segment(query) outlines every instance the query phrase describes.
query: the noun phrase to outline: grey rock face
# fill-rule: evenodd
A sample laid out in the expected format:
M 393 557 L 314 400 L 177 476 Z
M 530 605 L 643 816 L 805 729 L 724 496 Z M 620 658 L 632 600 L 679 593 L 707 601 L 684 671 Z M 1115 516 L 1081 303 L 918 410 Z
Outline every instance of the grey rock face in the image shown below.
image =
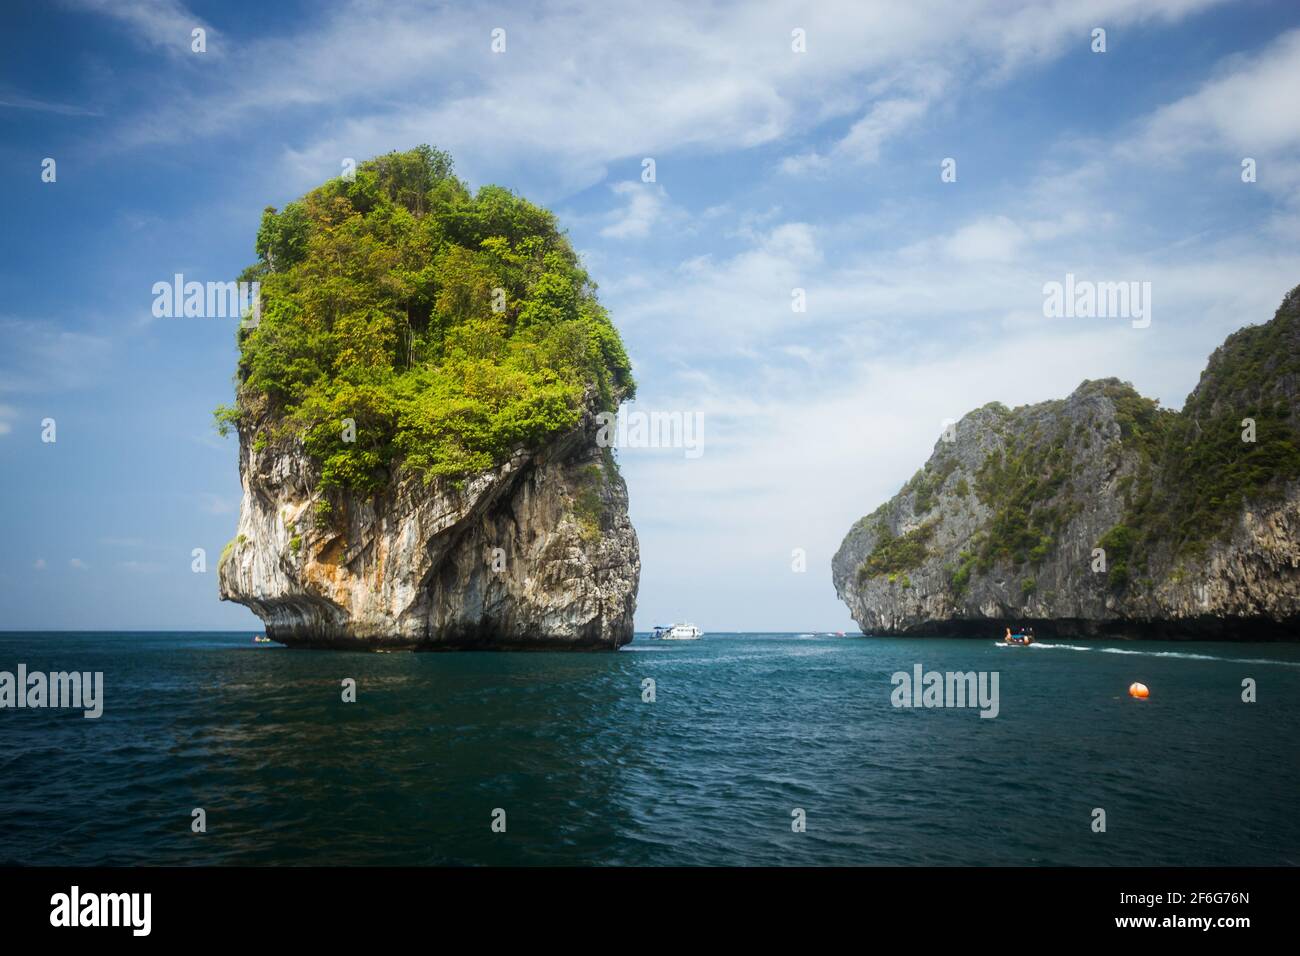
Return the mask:
M 248 606 L 263 620 L 268 637 L 287 645 L 352 648 L 614 649 L 631 640 L 640 565 L 637 539 L 627 514 L 627 490 L 610 453 L 596 446 L 596 421 L 590 409 L 578 428 L 535 451 L 518 450 L 505 464 L 457 483 L 441 480 L 427 487 L 418 476 L 399 473 L 378 496 L 324 495 L 318 487 L 316 467 L 300 446 L 256 449 L 251 439 L 255 428 L 240 428 L 240 456 L 243 493 L 237 536 L 222 556 L 219 567 L 220 597 Z M 317 515 L 322 500 L 329 500 L 327 517 Z
M 1246 496 L 1220 531 L 1191 553 L 1171 539 L 1147 539 L 1127 558 L 1128 572 L 1117 582 L 1112 571 L 1120 547 L 1106 536 L 1125 521 L 1142 494 L 1166 511 L 1174 488 L 1198 477 L 1173 471 L 1151 449 L 1162 446 L 1133 439 L 1134 415 L 1155 407 L 1114 379 L 1084 383 L 1068 398 L 1010 410 L 996 403 L 971 412 L 956 425 L 951 441 L 938 440 L 927 464 L 897 495 L 852 527 L 832 561 L 834 587 L 865 634 L 999 636 L 1007 624 L 1028 623 L 1044 634 L 1077 635 L 1116 633 L 1137 636 L 1255 640 L 1300 638 L 1300 474 L 1287 463 L 1260 493 Z M 1300 378 L 1295 373 L 1300 347 L 1300 293 L 1291 293 L 1273 323 L 1218 350 L 1187 406 L 1207 423 L 1217 414 L 1234 427 L 1236 420 L 1262 409 L 1282 436 L 1300 434 Z M 1183 413 L 1188 435 L 1199 436 L 1202 419 Z M 1110 565 L 1099 569 L 1095 549 L 1109 544 Z M 1154 417 L 1180 415 L 1159 409 Z M 1287 448 L 1285 437 L 1270 447 Z M 1262 367 L 1271 374 L 1251 378 Z

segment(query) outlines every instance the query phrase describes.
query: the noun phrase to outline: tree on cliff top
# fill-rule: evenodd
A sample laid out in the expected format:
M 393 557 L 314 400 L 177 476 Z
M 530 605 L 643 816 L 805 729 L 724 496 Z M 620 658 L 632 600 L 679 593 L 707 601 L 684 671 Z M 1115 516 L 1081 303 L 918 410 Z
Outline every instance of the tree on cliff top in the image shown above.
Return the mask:
M 490 467 L 519 445 L 532 446 L 577 424 L 591 396 L 608 411 L 634 392 L 629 360 L 591 281 L 551 213 L 498 186 L 486 186 L 471 195 L 445 152 L 422 146 L 362 162 L 352 179 L 333 179 L 280 210 L 266 208 L 256 240 L 257 261 L 240 278 L 261 283 L 261 322 L 239 331 L 238 401 L 216 412 L 223 434 L 232 424 L 258 430 L 254 441 L 265 443 L 300 434 L 321 468 L 322 485 L 368 491 L 384 486 L 397 463 L 427 476 L 460 476 Z M 348 442 L 343 420 L 355 421 L 355 440 Z

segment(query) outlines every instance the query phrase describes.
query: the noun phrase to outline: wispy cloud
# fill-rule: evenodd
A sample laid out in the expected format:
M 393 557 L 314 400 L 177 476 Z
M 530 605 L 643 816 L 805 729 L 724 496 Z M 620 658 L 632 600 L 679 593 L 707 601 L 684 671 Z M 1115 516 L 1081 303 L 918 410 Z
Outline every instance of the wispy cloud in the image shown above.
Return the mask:
M 103 115 L 101 110 L 84 107 L 71 104 L 66 104 L 35 99 L 13 91 L 0 91 L 0 108 L 6 108 L 41 112 L 68 116 L 91 117 L 98 117 Z
M 51 321 L 0 318 L 0 338 L 6 342 L 6 348 L 0 360 L 0 393 L 61 391 L 83 387 L 97 379 L 111 349 L 111 341 L 104 337 L 68 330 Z
M 396 147 L 433 140 L 488 176 L 502 172 L 501 156 L 530 155 L 535 167 L 553 170 L 551 186 L 567 192 L 600 180 L 615 161 L 689 151 L 707 153 L 755 147 L 809 131 L 831 118 L 860 116 L 831 154 L 871 159 L 959 80 L 1002 78 L 1086 40 L 1088 28 L 1102 20 L 1114 25 L 1177 18 L 1210 5 L 1215 0 L 1109 0 L 1048 6 L 983 0 L 957 6 L 932 0 L 883 7 L 850 2 L 821 4 L 794 15 L 778 1 L 721 4 L 703 21 L 689 1 L 660 3 L 653 19 L 611 17 L 604 3 L 557 3 L 499 12 L 493 20 L 468 9 L 401 0 L 380 7 L 357 0 L 304 25 L 298 34 L 244 38 L 230 50 L 230 67 L 190 88 L 170 84 L 118 134 L 135 145 L 208 135 L 274 112 L 282 129 L 293 129 L 295 112 L 312 108 L 312 121 L 280 157 L 297 186 L 336 174 L 344 157 L 361 158 Z M 193 18 L 174 2 L 147 4 L 142 13 L 115 13 L 101 0 L 82 0 L 94 9 L 135 22 L 153 42 L 167 42 Z M 795 26 L 807 31 L 807 53 L 794 52 L 789 34 Z M 788 160 L 795 168 L 818 165 L 824 156 L 813 151 Z M 506 51 L 491 52 L 490 30 L 506 29 Z M 206 117 L 201 127 L 187 121 L 194 114 Z
M 877 162 L 884 143 L 907 127 L 925 112 L 929 102 L 929 97 L 899 97 L 880 100 L 872 105 L 865 115 L 855 122 L 844 137 L 838 141 L 828 153 L 822 154 L 812 151 L 788 157 L 782 161 L 781 170 L 796 175 L 824 171 L 834 166 L 855 165 Z
M 178 0 L 131 0 L 127 3 L 116 0 L 63 0 L 71 7 L 111 18 L 125 27 L 128 34 L 134 36 L 143 44 L 178 57 L 192 55 L 192 31 L 197 28 L 205 30 L 208 49 L 204 55 L 219 56 L 221 51 L 219 36 L 206 21 L 192 12 Z
M 613 192 L 624 200 L 624 206 L 612 213 L 612 220 L 599 231 L 602 237 L 612 239 L 624 239 L 643 238 L 649 234 L 652 228 L 663 221 L 668 213 L 668 199 L 666 191 L 656 183 L 629 182 L 625 181 L 610 186 Z
M 1198 149 L 1231 149 L 1245 156 L 1293 149 L 1300 144 L 1300 110 L 1295 107 L 1295 91 L 1300 88 L 1300 30 L 1293 30 L 1279 37 L 1260 54 L 1234 56 L 1219 66 L 1214 76 L 1194 92 L 1158 110 L 1145 124 L 1145 135 L 1136 143 L 1140 149 L 1154 151 L 1164 158 L 1185 157 Z

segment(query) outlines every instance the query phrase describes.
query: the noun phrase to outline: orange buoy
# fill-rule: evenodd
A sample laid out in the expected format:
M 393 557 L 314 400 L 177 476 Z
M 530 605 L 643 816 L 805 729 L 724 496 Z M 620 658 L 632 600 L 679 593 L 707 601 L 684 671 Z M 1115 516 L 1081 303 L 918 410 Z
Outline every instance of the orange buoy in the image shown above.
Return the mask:
M 1130 685 L 1129 690 L 1130 696 L 1140 699 L 1144 699 L 1148 698 L 1150 693 L 1148 687 L 1144 684 L 1139 682 L 1135 682 Z

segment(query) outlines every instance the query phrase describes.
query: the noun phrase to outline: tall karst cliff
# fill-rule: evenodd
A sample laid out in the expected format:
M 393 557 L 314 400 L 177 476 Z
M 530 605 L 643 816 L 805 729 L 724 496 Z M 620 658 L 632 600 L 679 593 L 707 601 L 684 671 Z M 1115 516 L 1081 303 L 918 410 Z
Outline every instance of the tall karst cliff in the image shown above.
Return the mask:
M 1217 349 L 1181 411 L 1165 410 L 1116 379 L 1085 382 L 1065 399 L 1011 409 L 995 403 L 968 413 L 899 494 L 853 525 L 832 562 L 834 587 L 866 634 L 997 634 L 1007 622 L 1036 623 L 1043 633 L 1222 638 L 1247 640 L 1300 638 L 1300 287 L 1287 296 L 1270 323 L 1242 328 Z
M 261 315 L 241 328 L 236 404 L 217 410 L 218 425 L 238 433 L 243 494 L 237 533 L 219 560 L 220 595 L 249 607 L 262 618 L 270 638 L 293 646 L 390 648 L 616 648 L 630 640 L 640 566 L 637 540 L 627 514 L 627 492 L 611 449 L 598 446 L 597 417 L 634 393 L 629 361 L 592 285 L 551 214 L 496 186 L 469 193 L 442 152 L 424 147 L 363 162 L 354 178 L 333 180 L 279 211 L 267 208 L 257 239 L 258 262 L 240 278 L 261 283 Z

